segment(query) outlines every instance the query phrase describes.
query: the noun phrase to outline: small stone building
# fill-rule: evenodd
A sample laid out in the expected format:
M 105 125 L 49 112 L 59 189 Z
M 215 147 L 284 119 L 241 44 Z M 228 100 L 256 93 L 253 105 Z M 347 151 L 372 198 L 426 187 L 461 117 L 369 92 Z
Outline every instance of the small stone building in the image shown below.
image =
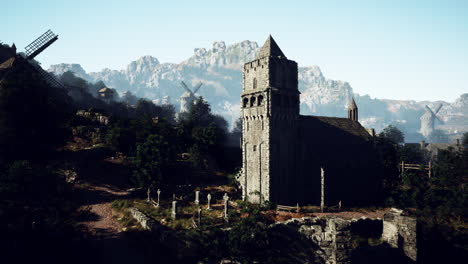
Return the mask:
M 320 203 L 321 187 L 321 168 L 325 170 L 324 181 L 325 204 L 333 205 L 341 201 L 345 204 L 358 203 L 373 203 L 378 196 L 380 168 L 377 156 L 374 150 L 372 136 L 358 121 L 358 108 L 353 99 L 348 108 L 348 118 L 309 116 L 300 115 L 299 110 L 300 106 L 298 84 L 298 67 L 296 62 L 287 58 L 270 35 L 254 60 L 245 64 L 243 74 L 243 88 L 241 96 L 241 114 L 243 122 L 242 143 L 243 167 L 239 179 L 244 198 L 252 202 L 270 201 L 279 204 L 316 204 Z

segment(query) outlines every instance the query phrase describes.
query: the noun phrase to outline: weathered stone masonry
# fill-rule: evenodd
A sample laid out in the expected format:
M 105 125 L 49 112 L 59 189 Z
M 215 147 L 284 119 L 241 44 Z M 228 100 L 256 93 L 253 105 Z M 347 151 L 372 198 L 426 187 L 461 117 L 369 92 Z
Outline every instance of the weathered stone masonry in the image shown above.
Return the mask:
M 288 60 L 270 35 L 254 60 L 245 64 L 243 74 L 243 88 L 241 96 L 241 113 L 243 121 L 242 149 L 243 165 L 240 181 L 244 198 L 251 202 L 271 201 L 279 204 L 318 203 L 320 190 L 320 168 L 324 167 L 327 177 L 325 181 L 325 192 L 331 195 L 324 200 L 330 203 L 337 203 L 340 199 L 347 203 L 353 200 L 361 201 L 372 200 L 378 190 L 376 186 L 378 173 L 375 169 L 377 163 L 368 143 L 370 135 L 357 121 L 357 107 L 353 100 L 348 118 L 304 116 L 299 115 L 298 64 L 294 61 Z

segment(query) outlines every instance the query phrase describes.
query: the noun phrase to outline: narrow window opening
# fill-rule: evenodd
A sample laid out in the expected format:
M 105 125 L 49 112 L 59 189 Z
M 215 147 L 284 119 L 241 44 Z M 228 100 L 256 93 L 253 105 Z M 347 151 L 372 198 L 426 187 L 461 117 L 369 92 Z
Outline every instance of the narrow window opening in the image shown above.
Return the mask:
M 263 101 L 263 95 L 259 95 L 258 97 L 258 101 L 257 105 L 260 106 L 262 105 Z
M 248 104 L 248 98 L 243 98 L 243 108 L 246 108 Z
M 251 97 L 250 102 L 250 107 L 256 106 L 255 105 L 256 98 L 255 97 Z

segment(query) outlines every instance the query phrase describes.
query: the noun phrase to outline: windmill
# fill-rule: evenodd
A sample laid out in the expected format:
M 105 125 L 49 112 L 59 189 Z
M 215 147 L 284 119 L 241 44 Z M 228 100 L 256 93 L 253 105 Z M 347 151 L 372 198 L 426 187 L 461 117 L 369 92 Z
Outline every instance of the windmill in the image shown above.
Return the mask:
M 184 81 L 181 81 L 181 85 L 185 90 L 185 92 L 181 95 L 180 100 L 181 104 L 180 111 L 181 113 L 186 112 L 188 112 L 190 107 L 193 103 L 196 98 L 196 94 L 199 90 L 201 88 L 202 84 L 201 82 L 198 84 L 191 90 Z
M 439 112 L 443 105 L 441 103 L 437 108 L 435 112 L 432 111 L 427 105 L 425 106 L 426 110 L 424 114 L 420 117 L 421 123 L 421 127 L 420 132 L 423 136 L 427 137 L 428 136 L 434 131 L 435 121 L 436 119 L 443 124 L 444 123 L 438 116 L 437 118 L 437 113 Z
M 49 29 L 35 40 L 25 47 L 25 52 L 26 58 L 30 63 L 42 76 L 49 84 L 55 87 L 64 87 L 61 83 L 55 79 L 56 78 L 44 70 L 38 65 L 35 63 L 31 63 L 33 59 L 58 39 L 58 35 L 55 34 Z

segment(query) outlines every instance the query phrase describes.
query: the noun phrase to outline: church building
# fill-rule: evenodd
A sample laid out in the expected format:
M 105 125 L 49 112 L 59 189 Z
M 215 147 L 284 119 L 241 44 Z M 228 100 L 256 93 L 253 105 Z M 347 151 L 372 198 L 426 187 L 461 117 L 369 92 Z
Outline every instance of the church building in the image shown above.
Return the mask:
M 326 205 L 333 205 L 341 201 L 348 204 L 372 203 L 378 197 L 380 168 L 378 159 L 373 146 L 373 135 L 358 122 L 358 108 L 353 99 L 348 108 L 348 118 L 344 118 L 300 115 L 300 93 L 298 87 L 298 66 L 296 62 L 288 59 L 270 35 L 254 60 L 245 64 L 243 71 L 243 88 L 241 96 L 241 116 L 243 121 L 242 142 L 243 167 L 239 181 L 242 188 L 244 199 L 254 203 L 268 201 L 278 204 L 320 204 L 323 182 Z

